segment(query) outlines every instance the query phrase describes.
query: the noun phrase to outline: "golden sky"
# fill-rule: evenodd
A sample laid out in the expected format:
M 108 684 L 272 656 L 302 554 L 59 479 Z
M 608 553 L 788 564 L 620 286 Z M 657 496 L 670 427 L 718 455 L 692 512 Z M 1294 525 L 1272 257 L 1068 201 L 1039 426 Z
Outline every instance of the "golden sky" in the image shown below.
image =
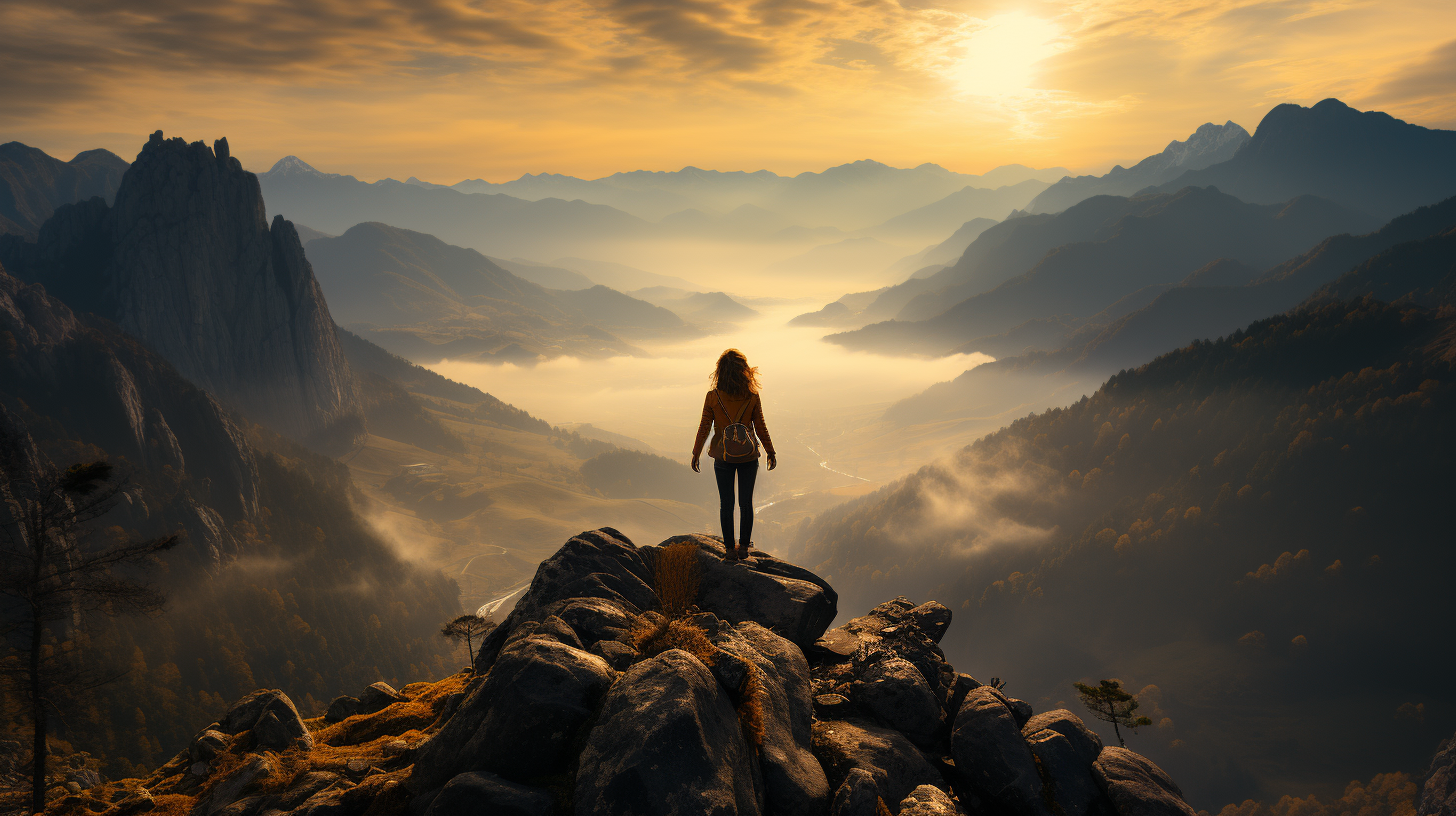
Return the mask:
M 868 157 L 902 167 L 931 161 L 961 172 L 981 172 L 1008 162 L 1089 170 L 1135 161 L 1208 121 L 1234 120 L 1252 132 L 1267 109 L 1284 101 L 1308 105 L 1330 96 L 1430 127 L 1456 127 L 1456 4 L 1448 0 L 1084 0 L 468 0 L 0 0 L 0 141 L 21 140 L 62 158 L 103 146 L 130 160 L 151 130 L 208 141 L 224 134 L 246 167 L 262 171 L 286 153 L 298 155 L 321 170 L 452 183 L 466 177 L 503 181 L 531 171 L 598 177 L 618 170 L 698 167 L 798 173 Z

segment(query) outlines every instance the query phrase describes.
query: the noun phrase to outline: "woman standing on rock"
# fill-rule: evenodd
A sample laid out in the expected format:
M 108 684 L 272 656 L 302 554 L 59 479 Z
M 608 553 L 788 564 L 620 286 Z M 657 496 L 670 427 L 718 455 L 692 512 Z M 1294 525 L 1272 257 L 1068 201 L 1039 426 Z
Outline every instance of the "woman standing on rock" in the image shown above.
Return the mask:
M 776 454 L 765 424 L 757 377 L 757 368 L 749 366 L 746 356 L 739 350 L 730 348 L 721 354 L 710 379 L 713 387 L 707 393 L 692 453 L 691 467 L 700 473 L 700 455 L 711 425 L 715 430 L 708 453 L 714 460 L 714 473 L 720 497 L 720 520 L 729 561 L 746 558 L 751 541 L 753 518 L 752 494 L 758 470 L 759 440 L 767 454 L 769 471 L 776 467 Z M 738 503 L 741 510 L 741 535 L 735 547 L 733 511 L 735 476 L 737 480 Z

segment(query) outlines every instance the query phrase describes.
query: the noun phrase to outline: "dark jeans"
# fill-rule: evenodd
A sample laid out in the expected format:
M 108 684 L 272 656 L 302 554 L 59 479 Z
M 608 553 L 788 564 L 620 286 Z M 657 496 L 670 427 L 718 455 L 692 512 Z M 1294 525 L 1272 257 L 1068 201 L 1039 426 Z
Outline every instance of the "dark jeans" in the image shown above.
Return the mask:
M 758 470 L 758 459 L 733 463 L 718 461 L 714 462 L 714 473 L 720 497 L 720 518 L 725 546 L 732 547 L 735 541 L 733 513 L 734 497 L 734 476 L 738 478 L 738 503 L 741 510 L 742 543 L 745 547 L 752 541 L 753 509 L 752 494 Z

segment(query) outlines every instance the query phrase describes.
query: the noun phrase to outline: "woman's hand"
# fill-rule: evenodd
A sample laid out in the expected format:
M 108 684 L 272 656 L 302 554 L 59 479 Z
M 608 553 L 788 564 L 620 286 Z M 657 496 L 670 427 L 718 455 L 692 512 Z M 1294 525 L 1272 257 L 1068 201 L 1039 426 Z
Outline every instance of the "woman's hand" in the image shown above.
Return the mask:
M 700 472 L 700 459 L 699 455 L 693 455 L 691 462 L 691 467 L 694 472 Z
M 768 453 L 768 470 L 773 471 L 776 467 L 777 462 L 776 458 L 776 454 L 772 453 Z

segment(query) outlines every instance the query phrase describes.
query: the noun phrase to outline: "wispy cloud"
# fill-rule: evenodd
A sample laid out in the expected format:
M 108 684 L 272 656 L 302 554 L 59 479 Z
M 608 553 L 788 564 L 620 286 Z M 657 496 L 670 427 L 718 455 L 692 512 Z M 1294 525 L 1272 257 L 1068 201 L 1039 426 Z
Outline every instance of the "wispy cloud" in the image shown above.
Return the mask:
M 1250 128 L 1272 104 L 1336 95 L 1418 120 L 1452 121 L 1456 94 L 1456 6 L 1424 0 L 1024 0 L 317 0 L 221 0 L 207 5 L 171 0 L 0 0 L 0 99 L 14 138 L 51 139 L 50 149 L 94 147 L 95 134 L 225 129 L 240 155 L 298 153 L 317 143 L 331 151 L 312 160 L 362 175 L 512 176 L 526 170 L 594 173 L 685 164 L 803 170 L 863 157 L 982 170 L 1005 161 L 1073 165 L 1135 160 L 1206 122 L 1232 118 Z

